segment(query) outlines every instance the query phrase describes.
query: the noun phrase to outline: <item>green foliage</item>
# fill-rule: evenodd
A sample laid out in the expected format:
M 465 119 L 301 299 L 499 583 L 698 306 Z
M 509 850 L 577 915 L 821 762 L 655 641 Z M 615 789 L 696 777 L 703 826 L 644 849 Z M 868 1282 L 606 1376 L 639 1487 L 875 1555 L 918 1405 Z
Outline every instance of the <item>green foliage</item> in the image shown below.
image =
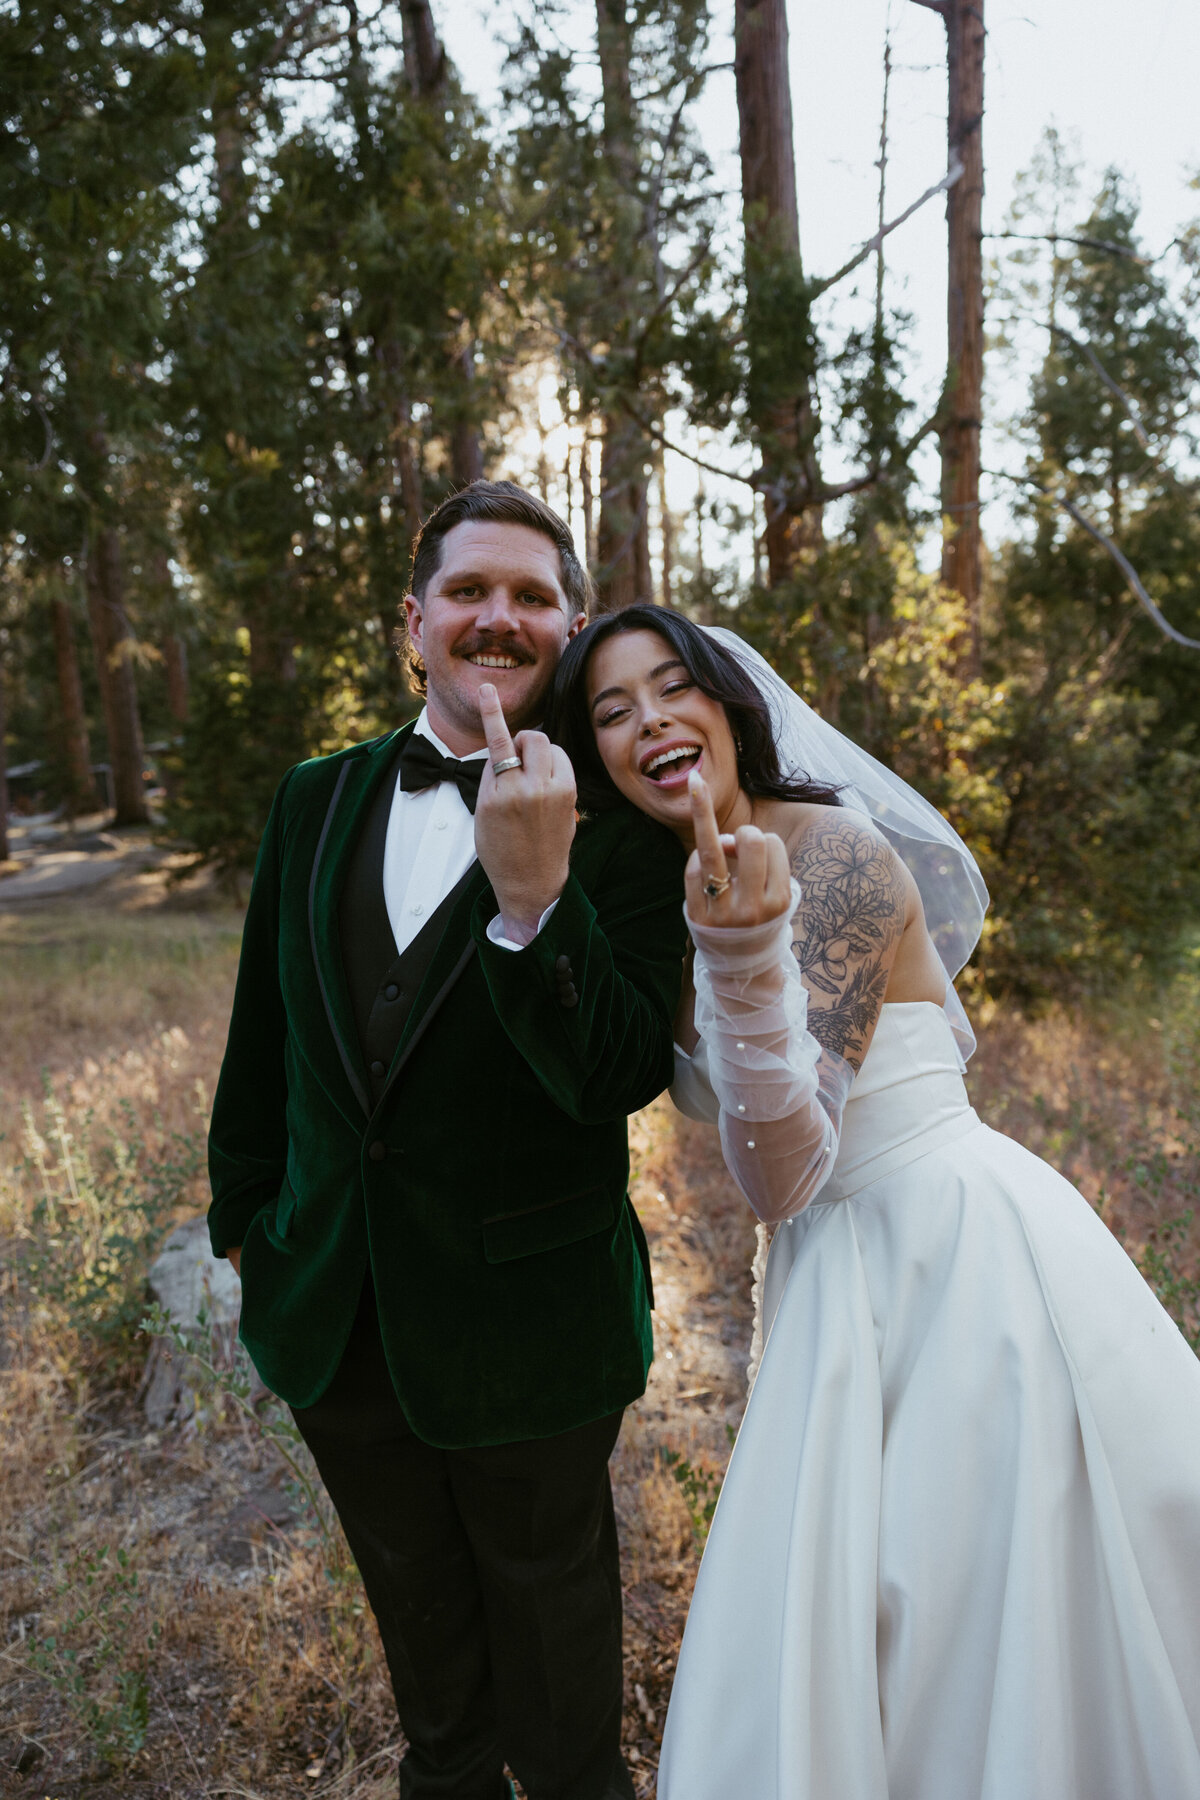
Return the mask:
M 767 244 L 748 247 L 746 259 L 746 300 L 743 325 L 746 345 L 745 395 L 748 414 L 760 438 L 765 438 L 770 451 L 776 448 L 772 423 L 782 413 L 790 419 L 816 374 L 818 351 L 812 315 L 814 288 L 804 274 L 798 253 Z
M 147 1621 L 138 1573 L 126 1550 L 103 1545 L 74 1552 L 55 1584 L 49 1608 L 55 1629 L 34 1640 L 28 1651 L 29 1664 L 56 1688 L 104 1763 L 120 1764 L 130 1761 L 144 1747 L 150 1719 L 149 1669 L 162 1625 Z
M 241 877 L 253 869 L 261 832 L 275 791 L 286 768 L 310 755 L 319 743 L 322 724 L 318 707 L 303 685 L 261 678 L 253 683 L 237 665 L 230 669 L 209 666 L 193 683 L 189 721 L 182 742 L 167 761 L 170 785 L 165 811 L 165 829 L 194 853 L 191 866 L 212 865 L 228 887 L 237 892 Z
M 661 1463 L 671 1474 L 678 1486 L 690 1516 L 694 1543 L 698 1555 L 703 1551 L 716 1509 L 724 1479 L 724 1470 L 704 1463 L 695 1463 L 679 1451 L 664 1449 L 660 1451 Z M 736 1431 L 726 1424 L 726 1434 L 731 1450 L 736 1438 Z
M 1040 626 L 1032 599 L 998 586 L 988 608 L 983 674 L 964 680 L 960 658 L 968 624 L 959 598 L 920 568 L 909 536 L 878 526 L 809 554 L 795 587 L 758 596 L 739 616 L 739 625 L 819 711 L 924 793 L 963 834 L 977 856 L 994 900 L 978 961 L 983 979 L 993 991 L 1031 998 L 1111 987 L 1135 966 L 1169 966 L 1192 919 L 1187 903 L 1200 868 L 1199 765 L 1188 735 L 1161 742 L 1159 701 L 1122 686 Z
M 1193 335 L 1173 306 L 1165 280 L 1148 262 L 1137 236 L 1138 206 L 1120 172 L 1109 170 L 1091 211 L 1076 229 L 1087 240 L 1060 279 L 1055 332 L 1030 400 L 1043 454 L 1056 468 L 1069 470 L 1077 491 L 1107 497 L 1112 528 L 1123 525 L 1125 491 L 1154 480 L 1152 456 L 1166 452 L 1185 417 L 1192 380 Z M 1126 398 L 1114 393 L 1079 345 L 1084 344 Z M 1124 248 L 1124 256 L 1100 245 Z
M 132 1364 L 151 1251 L 184 1191 L 203 1166 L 201 1134 L 178 1135 L 157 1152 L 148 1147 L 128 1106 L 124 1134 L 109 1131 L 97 1144 L 90 1112 L 75 1127 L 62 1103 L 48 1086 L 39 1114 L 25 1107 L 25 1158 L 2 1178 L 17 1229 L 19 1266 L 24 1286 L 68 1349 L 71 1377 L 82 1380 L 88 1365 L 103 1356 L 110 1369 Z M 19 1190 L 28 1204 L 17 1204 Z
M 723 1480 L 721 1472 L 696 1466 L 679 1451 L 663 1450 L 661 1456 L 663 1464 L 671 1473 L 679 1488 L 690 1515 L 694 1543 L 698 1553 L 703 1551 L 715 1512 Z
M 1175 1321 L 1194 1352 L 1200 1356 L 1200 1276 L 1193 1268 L 1186 1272 L 1183 1266 L 1185 1257 L 1190 1258 L 1189 1235 L 1194 1213 L 1190 1210 L 1153 1228 L 1142 1251 L 1135 1259 L 1140 1271 L 1151 1286 L 1160 1302 Z
M 1162 1017 L 1152 1022 L 1162 1033 L 1171 1098 L 1167 1134 L 1136 1136 L 1120 1160 L 1121 1172 L 1131 1179 L 1138 1193 L 1148 1199 L 1161 1222 L 1153 1227 L 1136 1258 L 1140 1270 L 1193 1349 L 1200 1356 L 1200 1271 L 1191 1226 L 1200 1205 L 1200 955 L 1194 947 L 1186 960 L 1184 971 L 1162 995 L 1159 1006 Z

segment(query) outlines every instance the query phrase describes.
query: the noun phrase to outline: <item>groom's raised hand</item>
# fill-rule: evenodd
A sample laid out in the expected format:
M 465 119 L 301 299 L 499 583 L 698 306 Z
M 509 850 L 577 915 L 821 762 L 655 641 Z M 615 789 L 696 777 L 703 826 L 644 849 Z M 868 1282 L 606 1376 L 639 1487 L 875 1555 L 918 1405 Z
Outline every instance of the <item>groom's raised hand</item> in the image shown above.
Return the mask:
M 567 754 L 538 730 L 524 730 L 511 738 L 496 688 L 488 682 L 480 687 L 480 710 L 489 756 L 480 787 L 475 816 L 476 852 L 497 897 L 504 936 L 523 945 L 535 937 L 542 914 L 560 895 L 567 879 L 569 853 L 575 830 L 576 782 Z

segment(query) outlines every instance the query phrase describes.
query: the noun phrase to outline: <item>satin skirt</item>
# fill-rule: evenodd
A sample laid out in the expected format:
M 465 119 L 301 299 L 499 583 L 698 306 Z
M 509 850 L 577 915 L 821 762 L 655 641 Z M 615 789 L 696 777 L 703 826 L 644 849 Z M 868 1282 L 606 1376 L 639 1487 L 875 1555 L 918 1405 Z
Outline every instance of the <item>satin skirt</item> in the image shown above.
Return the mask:
M 836 1172 L 815 1203 L 776 1233 L 766 1278 L 766 1351 L 730 1465 L 699 1574 L 666 1726 L 657 1794 L 669 1800 L 1200 1800 L 1200 1363 L 1126 1255 L 1080 1194 L 1039 1159 L 981 1124 L 969 1107 L 941 1009 L 888 1006 L 852 1096 Z

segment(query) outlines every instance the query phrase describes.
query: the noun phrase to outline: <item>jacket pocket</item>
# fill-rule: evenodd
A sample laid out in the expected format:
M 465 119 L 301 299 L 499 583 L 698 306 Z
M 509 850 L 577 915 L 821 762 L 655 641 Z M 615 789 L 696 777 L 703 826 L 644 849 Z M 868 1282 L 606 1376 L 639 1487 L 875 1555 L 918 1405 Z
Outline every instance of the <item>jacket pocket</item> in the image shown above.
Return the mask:
M 482 1226 L 485 1256 L 489 1263 L 501 1263 L 563 1247 L 610 1229 L 614 1224 L 620 1200 L 603 1188 L 595 1188 L 579 1194 L 513 1214 L 498 1216 L 485 1220 Z

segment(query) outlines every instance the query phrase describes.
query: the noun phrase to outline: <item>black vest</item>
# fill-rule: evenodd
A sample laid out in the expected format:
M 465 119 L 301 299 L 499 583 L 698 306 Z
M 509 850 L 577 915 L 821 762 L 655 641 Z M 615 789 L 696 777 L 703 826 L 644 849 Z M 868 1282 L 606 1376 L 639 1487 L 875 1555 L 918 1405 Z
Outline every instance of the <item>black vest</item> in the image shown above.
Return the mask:
M 383 893 L 383 867 L 387 831 L 399 769 L 399 756 L 375 797 L 352 857 L 337 910 L 341 953 L 368 1079 L 372 1109 L 379 1103 L 408 1015 L 430 965 L 453 906 L 476 868 L 474 863 L 426 921 L 405 952 L 398 954 Z

